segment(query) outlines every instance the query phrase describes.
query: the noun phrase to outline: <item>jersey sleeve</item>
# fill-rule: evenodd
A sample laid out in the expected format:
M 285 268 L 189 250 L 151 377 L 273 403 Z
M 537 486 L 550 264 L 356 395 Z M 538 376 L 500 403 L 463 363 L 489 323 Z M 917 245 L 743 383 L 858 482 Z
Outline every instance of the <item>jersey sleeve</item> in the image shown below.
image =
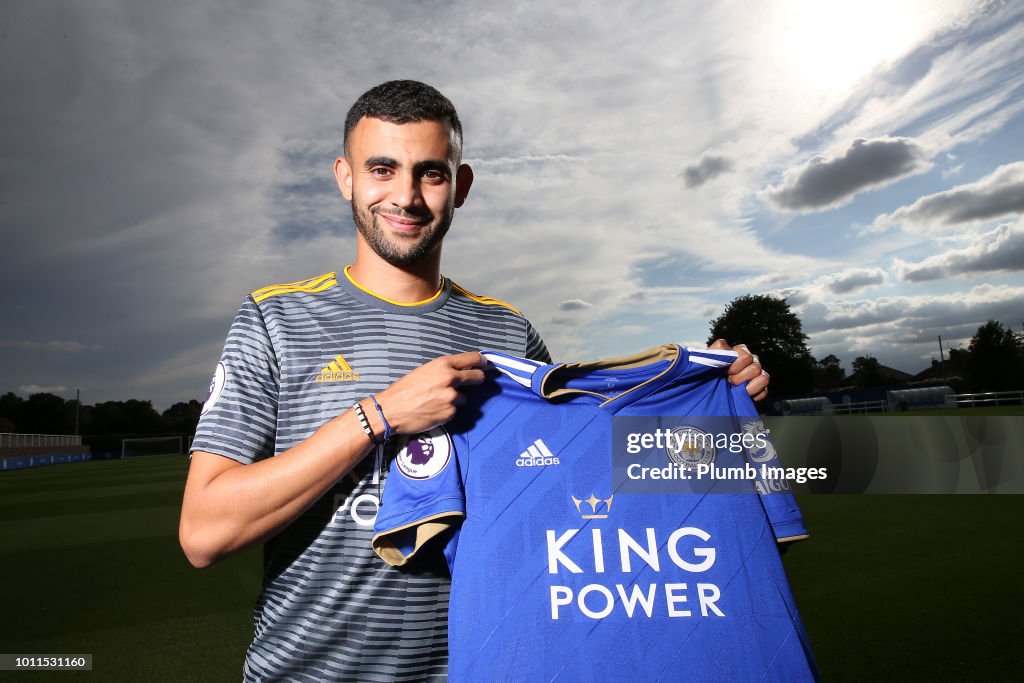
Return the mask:
M 527 346 L 525 354 L 525 358 L 547 364 L 552 362 L 551 356 L 545 344 L 539 334 L 527 319 Z
M 396 566 L 403 566 L 430 540 L 457 526 L 465 516 L 465 496 L 454 446 L 451 438 L 442 426 L 429 432 L 411 437 L 402 445 L 391 462 L 380 505 L 374 524 L 372 546 L 377 555 L 387 563 Z M 445 556 L 450 566 L 454 559 L 454 548 L 445 548 Z M 457 543 L 458 534 L 450 534 L 449 545 Z
M 273 456 L 279 392 L 279 370 L 270 335 L 260 310 L 252 298 L 248 297 L 240 309 L 231 327 L 203 409 L 191 450 L 210 452 L 247 464 Z
M 794 496 L 788 489 L 788 484 L 771 480 L 758 480 L 759 496 L 778 543 L 786 543 L 806 539 L 809 535 L 804 525 L 803 518 Z M 747 392 L 745 384 L 731 387 L 732 399 L 736 414 L 740 421 L 741 430 L 755 436 L 761 435 L 759 441 L 765 443 L 767 447 L 747 452 L 752 465 L 759 467 L 763 464 L 773 468 L 782 467 L 778 455 L 758 415 L 757 410 Z

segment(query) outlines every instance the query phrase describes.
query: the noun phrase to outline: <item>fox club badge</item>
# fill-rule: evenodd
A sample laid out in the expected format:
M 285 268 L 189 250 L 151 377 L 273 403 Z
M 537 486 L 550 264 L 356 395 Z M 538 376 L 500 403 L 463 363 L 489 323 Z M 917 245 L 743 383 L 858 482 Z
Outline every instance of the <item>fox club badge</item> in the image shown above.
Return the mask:
M 683 469 L 688 471 L 696 470 L 697 466 L 711 464 L 715 458 L 714 436 L 692 426 L 682 426 L 672 430 L 672 435 L 665 448 L 668 457 L 671 462 L 681 465 Z

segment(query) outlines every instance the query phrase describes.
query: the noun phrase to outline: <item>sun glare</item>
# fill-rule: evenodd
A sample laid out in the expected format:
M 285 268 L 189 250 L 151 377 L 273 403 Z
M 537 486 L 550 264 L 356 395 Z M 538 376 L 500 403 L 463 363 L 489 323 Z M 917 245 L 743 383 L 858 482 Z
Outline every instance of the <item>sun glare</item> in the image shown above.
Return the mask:
M 892 0 L 860 0 L 856 2 L 838 2 L 814 0 L 783 2 L 780 7 L 780 15 L 771 39 L 781 69 L 793 87 L 811 94 L 830 96 L 844 92 L 877 67 L 892 62 L 908 52 L 931 31 L 937 18 L 929 2 L 915 3 Z

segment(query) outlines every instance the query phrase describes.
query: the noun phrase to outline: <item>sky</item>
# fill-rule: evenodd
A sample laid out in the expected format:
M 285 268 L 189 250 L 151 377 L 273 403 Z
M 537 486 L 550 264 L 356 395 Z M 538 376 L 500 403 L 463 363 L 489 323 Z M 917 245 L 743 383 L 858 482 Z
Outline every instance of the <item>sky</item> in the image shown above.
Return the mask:
M 967 345 L 976 328 L 992 318 L 1020 332 L 1024 323 L 1024 9 L 1021 3 L 860 0 L 856 2 L 520 2 L 176 2 L 14 0 L 0 9 L 0 392 L 80 394 L 84 403 L 147 398 L 158 408 L 205 397 L 229 324 L 250 290 L 342 269 L 354 257 L 355 227 L 330 170 L 340 150 L 344 115 L 359 94 L 382 81 L 409 77 L 433 84 L 455 103 L 465 130 L 464 160 L 476 171 L 473 187 L 444 244 L 443 272 L 465 288 L 513 303 L 538 327 L 556 360 L 584 360 L 629 353 L 669 341 L 703 346 L 713 320 L 738 295 L 783 296 L 801 319 L 814 357 L 836 354 L 847 369 L 856 356 L 872 355 L 886 365 L 916 374 L 947 348 Z

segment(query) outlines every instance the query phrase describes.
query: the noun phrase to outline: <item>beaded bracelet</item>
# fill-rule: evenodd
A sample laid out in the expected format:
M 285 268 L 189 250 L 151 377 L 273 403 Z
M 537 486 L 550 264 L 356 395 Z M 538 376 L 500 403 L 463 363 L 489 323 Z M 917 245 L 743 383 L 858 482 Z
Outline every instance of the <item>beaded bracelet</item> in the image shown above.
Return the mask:
M 382 442 L 375 436 L 364 411 L 360 404 L 358 402 L 353 405 L 353 409 L 357 416 L 363 430 L 373 445 L 378 445 Z

